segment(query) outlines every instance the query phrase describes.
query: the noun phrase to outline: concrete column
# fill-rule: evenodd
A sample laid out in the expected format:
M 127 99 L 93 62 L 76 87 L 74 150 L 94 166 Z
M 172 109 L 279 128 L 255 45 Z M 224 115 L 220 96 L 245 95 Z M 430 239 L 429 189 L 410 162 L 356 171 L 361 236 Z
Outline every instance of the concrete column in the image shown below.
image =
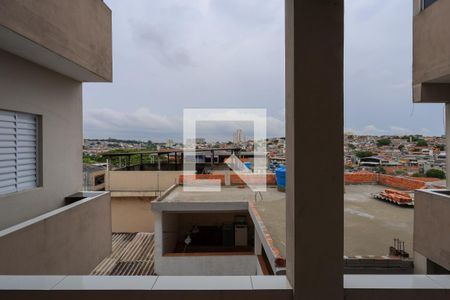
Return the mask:
M 446 186 L 448 190 L 450 187 L 450 150 L 450 103 L 445 103 L 445 133 L 446 141 L 445 150 L 447 154 L 446 159 Z
M 287 249 L 287 275 L 294 289 L 294 299 L 343 299 L 343 135 L 343 14 L 344 0 L 339 0 L 286 0 L 286 99 L 287 203 L 286 207 Z

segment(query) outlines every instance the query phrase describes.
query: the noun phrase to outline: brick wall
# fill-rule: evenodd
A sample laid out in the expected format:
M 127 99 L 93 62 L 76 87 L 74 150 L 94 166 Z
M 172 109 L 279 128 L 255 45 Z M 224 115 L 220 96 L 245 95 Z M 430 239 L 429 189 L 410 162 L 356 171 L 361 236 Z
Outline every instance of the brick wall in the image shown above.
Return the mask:
M 195 179 L 199 180 L 212 179 L 220 180 L 221 181 L 221 185 L 225 185 L 225 175 L 221 174 L 197 174 L 196 176 L 195 174 Z M 194 179 L 194 175 L 180 175 L 179 178 L 179 184 L 181 184 L 181 185 L 185 182 L 193 181 Z
M 358 172 L 356 173 L 346 173 L 344 174 L 344 178 L 345 184 L 376 184 L 378 180 L 377 175 L 379 175 L 374 173 L 368 172 Z
M 383 168 L 386 172 L 386 174 L 396 174 L 397 171 L 401 171 L 409 173 L 415 173 L 419 172 L 419 167 L 417 166 L 383 166 Z
M 264 175 L 255 175 L 251 174 L 253 175 L 240 175 L 246 178 L 247 182 L 255 184 L 262 183 L 264 179 Z M 231 185 L 243 185 L 245 184 L 243 180 L 237 174 L 234 174 L 230 175 L 230 181 Z M 275 174 L 267 174 L 266 177 L 266 183 L 268 186 L 277 184 Z
M 407 190 L 413 190 L 418 189 L 425 188 L 425 182 L 420 180 L 409 178 L 411 177 L 400 177 L 388 175 L 380 174 L 378 174 L 378 184 L 396 188 Z
M 425 178 L 427 179 L 420 178 L 404 177 L 373 173 L 369 172 L 358 172 L 356 173 L 347 173 L 344 175 L 345 183 L 346 185 L 355 184 L 377 184 L 400 189 L 406 190 L 410 190 L 421 189 L 426 187 L 426 182 L 436 181 L 438 179 Z

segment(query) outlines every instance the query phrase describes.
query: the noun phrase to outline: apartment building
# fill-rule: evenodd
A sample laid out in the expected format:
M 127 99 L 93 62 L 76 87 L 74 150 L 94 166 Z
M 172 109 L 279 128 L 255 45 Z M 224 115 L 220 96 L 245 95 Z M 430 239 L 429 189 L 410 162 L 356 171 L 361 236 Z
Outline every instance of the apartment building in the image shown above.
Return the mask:
M 414 4 L 413 33 L 413 101 L 417 103 L 444 103 L 446 112 L 446 147 L 450 146 L 450 29 L 449 25 L 450 11 L 450 2 L 442 0 L 425 1 L 416 0 Z M 450 230 L 450 224 L 448 220 L 448 215 L 450 211 L 450 199 L 448 190 L 420 190 L 416 192 L 414 218 L 414 246 L 415 268 L 417 273 L 434 274 L 450 274 L 450 239 L 448 234 Z M 449 175 L 449 158 L 446 157 L 447 173 Z M 447 189 L 450 185 L 450 180 L 447 175 Z
M 82 192 L 82 186 L 82 82 L 110 82 L 112 78 L 111 11 L 102 1 L 20 1 L 8 0 L 0 2 L 0 180 L 0 274 L 38 274 L 42 275 L 61 274 L 88 274 L 111 250 L 110 196 L 108 192 Z

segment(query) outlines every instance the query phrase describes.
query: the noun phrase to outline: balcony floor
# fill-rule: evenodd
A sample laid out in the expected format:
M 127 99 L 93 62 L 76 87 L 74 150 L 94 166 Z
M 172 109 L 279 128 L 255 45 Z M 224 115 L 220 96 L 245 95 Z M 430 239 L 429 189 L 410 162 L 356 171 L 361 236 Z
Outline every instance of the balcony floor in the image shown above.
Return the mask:
M 154 233 L 113 233 L 112 240 L 112 253 L 101 262 L 91 273 L 91 275 L 104 276 L 135 276 L 154 275 Z

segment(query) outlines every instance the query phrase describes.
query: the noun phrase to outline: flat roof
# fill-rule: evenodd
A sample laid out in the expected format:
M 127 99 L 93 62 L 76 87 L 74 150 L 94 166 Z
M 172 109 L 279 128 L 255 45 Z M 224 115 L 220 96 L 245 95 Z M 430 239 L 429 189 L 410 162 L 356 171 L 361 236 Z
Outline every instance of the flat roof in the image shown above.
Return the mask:
M 413 231 L 414 209 L 407 207 L 402 207 L 373 198 L 372 194 L 379 193 L 389 187 L 378 185 L 362 184 L 360 185 L 345 185 L 344 202 L 344 255 L 353 257 L 370 255 L 377 256 L 384 256 L 389 254 L 389 246 L 393 245 L 393 239 L 398 238 L 405 242 L 406 251 L 413 256 Z
M 198 191 L 184 191 L 182 185 L 177 185 L 168 190 L 160 197 L 151 203 L 152 209 L 156 211 L 176 211 L 180 212 L 185 211 L 201 211 L 248 210 L 248 201 L 254 198 L 255 193 L 246 187 L 232 186 L 222 186 L 220 192 Z
M 235 186 L 222 186 L 220 192 L 197 192 L 183 191 L 183 186 L 177 185 L 168 190 L 165 194 L 151 203 L 152 210 L 163 212 L 183 212 L 240 211 L 249 211 L 255 224 L 255 228 L 262 231 L 260 235 L 266 237 L 266 241 L 262 244 L 271 248 L 271 252 L 277 257 L 280 255 L 285 258 L 286 250 L 286 216 L 285 193 L 278 191 L 276 187 L 269 186 L 265 192 L 254 193 L 249 187 Z M 271 239 L 268 239 L 268 234 Z

